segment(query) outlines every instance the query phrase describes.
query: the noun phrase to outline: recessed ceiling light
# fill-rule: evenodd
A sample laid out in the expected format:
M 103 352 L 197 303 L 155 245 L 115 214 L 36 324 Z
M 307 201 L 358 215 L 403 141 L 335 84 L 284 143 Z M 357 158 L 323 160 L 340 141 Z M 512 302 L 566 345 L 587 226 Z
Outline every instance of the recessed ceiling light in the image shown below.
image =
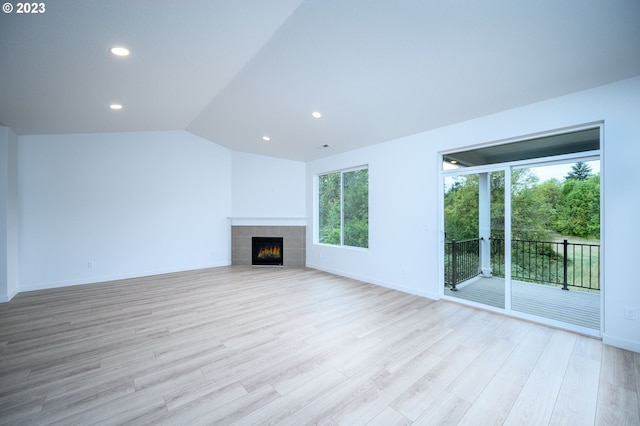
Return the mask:
M 127 49 L 123 47 L 112 47 L 110 50 L 111 53 L 117 56 L 128 56 L 130 53 L 131 52 Z
M 314 118 L 318 119 L 322 117 L 322 114 L 319 112 L 315 111 L 311 114 Z
M 270 137 L 265 135 L 266 136 L 264 136 L 261 138 L 265 141 L 270 141 L 271 139 Z
M 110 109 L 115 110 L 120 110 L 124 107 L 120 104 L 111 104 L 110 107 Z

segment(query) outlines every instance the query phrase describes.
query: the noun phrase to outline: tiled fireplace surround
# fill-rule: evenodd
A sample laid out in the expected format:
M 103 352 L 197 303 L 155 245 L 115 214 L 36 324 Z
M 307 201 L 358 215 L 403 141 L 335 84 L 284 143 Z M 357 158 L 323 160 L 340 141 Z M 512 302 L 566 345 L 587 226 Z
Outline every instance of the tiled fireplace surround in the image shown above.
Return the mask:
M 232 265 L 251 265 L 252 261 L 252 237 L 283 237 L 283 266 L 296 267 L 301 267 L 305 266 L 306 260 L 306 223 L 305 219 L 283 219 L 231 218 L 232 260 Z

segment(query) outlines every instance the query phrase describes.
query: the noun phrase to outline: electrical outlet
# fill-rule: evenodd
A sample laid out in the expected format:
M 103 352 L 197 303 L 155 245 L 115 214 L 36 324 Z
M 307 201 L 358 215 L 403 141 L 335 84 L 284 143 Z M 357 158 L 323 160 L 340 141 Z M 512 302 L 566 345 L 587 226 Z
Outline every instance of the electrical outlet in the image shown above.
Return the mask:
M 624 310 L 624 317 L 625 319 L 635 321 L 636 319 L 636 312 L 635 308 L 631 307 L 625 307 Z
M 88 261 L 87 265 L 87 269 L 88 268 L 90 269 L 94 267 L 94 262 L 92 261 Z

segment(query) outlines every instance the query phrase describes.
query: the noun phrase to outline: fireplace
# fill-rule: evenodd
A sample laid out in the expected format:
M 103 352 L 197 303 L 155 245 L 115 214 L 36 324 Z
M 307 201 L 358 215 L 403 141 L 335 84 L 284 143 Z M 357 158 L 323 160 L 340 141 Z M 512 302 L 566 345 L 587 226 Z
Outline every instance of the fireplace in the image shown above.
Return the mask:
M 252 237 L 252 265 L 283 265 L 283 237 Z
M 231 229 L 232 265 L 238 265 L 249 266 L 253 264 L 252 254 L 253 248 L 252 237 L 282 237 L 283 241 L 282 258 L 281 266 L 286 267 L 304 267 L 306 264 L 306 226 L 299 226 L 295 221 L 293 225 L 273 225 L 269 222 L 265 225 L 261 225 L 261 219 L 248 219 L 235 219 L 239 224 L 232 224 Z M 251 223 L 246 226 L 245 223 Z M 254 226 L 253 223 L 259 223 Z

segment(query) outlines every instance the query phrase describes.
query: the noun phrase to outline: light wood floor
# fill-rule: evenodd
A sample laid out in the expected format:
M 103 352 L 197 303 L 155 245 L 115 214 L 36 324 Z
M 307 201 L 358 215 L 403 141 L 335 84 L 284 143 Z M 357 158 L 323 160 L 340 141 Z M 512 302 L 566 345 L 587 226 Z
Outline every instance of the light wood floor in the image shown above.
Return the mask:
M 429 300 L 313 270 L 277 268 L 224 267 L 214 269 L 20 294 L 8 303 L 0 304 L 0 424 L 232 424 L 253 425 L 274 424 L 373 425 L 420 424 L 639 425 L 640 354 L 609 347 L 594 339 L 449 302 Z

